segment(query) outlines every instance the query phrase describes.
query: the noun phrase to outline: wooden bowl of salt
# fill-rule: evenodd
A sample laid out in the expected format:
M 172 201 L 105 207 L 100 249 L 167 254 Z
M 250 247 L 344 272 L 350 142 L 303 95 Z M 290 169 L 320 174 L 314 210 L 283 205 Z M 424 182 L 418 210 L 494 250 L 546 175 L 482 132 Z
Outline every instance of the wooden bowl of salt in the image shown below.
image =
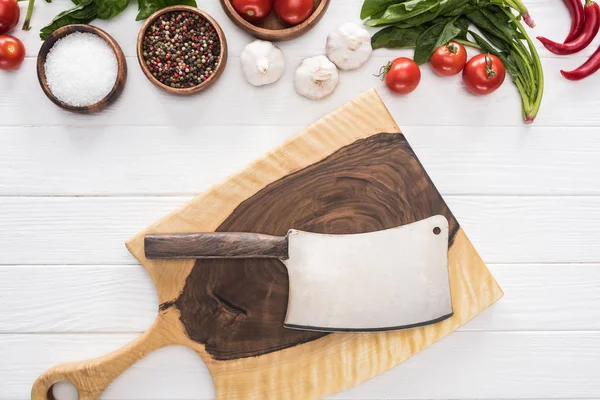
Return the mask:
M 37 73 L 40 84 L 44 92 L 50 100 L 63 109 L 74 112 L 85 113 L 91 113 L 99 111 L 111 104 L 119 97 L 123 90 L 127 79 L 127 63 L 122 50 L 116 41 L 104 31 L 94 26 L 74 24 L 63 27 L 52 33 L 42 45 L 37 58 Z

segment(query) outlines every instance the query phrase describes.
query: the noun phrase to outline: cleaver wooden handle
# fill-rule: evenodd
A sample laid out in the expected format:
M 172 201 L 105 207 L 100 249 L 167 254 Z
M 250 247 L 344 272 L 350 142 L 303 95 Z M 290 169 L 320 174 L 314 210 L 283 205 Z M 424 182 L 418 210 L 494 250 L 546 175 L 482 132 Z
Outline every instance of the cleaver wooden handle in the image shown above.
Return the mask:
M 288 238 L 252 233 L 194 233 L 192 234 L 150 234 L 145 236 L 144 244 L 146 258 L 151 259 L 246 259 L 267 258 L 288 259 Z

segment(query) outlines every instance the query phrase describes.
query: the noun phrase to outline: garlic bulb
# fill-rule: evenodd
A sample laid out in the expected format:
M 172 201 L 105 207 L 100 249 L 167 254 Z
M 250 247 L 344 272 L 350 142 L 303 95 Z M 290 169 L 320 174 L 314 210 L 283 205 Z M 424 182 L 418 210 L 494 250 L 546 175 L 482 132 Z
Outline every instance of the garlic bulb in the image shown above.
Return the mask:
M 242 52 L 240 57 L 243 71 L 248 82 L 255 86 L 261 86 L 271 84 L 279 80 L 283 75 L 285 64 L 282 51 L 272 43 L 267 41 L 256 40 L 245 47 Z
M 312 100 L 320 100 L 330 95 L 337 87 L 339 83 L 339 75 L 336 66 L 324 55 L 308 58 L 302 61 L 296 72 L 295 85 L 297 93 Z
M 333 32 L 328 36 L 326 49 L 328 58 L 342 70 L 353 70 L 357 69 L 366 63 L 371 56 L 373 51 L 371 43 L 371 37 L 368 31 L 353 23 L 346 23 Z

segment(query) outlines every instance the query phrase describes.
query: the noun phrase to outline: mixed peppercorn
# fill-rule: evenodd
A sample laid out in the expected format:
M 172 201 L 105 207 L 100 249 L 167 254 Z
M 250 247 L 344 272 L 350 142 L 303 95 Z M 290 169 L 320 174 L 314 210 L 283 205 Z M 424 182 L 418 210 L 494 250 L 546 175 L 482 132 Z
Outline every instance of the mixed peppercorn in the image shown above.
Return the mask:
M 155 20 L 145 32 L 143 43 L 143 55 L 145 62 L 153 76 L 164 85 L 174 88 L 188 88 L 196 86 L 208 80 L 217 70 L 221 52 L 221 45 L 218 33 L 213 25 L 203 17 L 195 13 L 183 11 L 165 13 Z

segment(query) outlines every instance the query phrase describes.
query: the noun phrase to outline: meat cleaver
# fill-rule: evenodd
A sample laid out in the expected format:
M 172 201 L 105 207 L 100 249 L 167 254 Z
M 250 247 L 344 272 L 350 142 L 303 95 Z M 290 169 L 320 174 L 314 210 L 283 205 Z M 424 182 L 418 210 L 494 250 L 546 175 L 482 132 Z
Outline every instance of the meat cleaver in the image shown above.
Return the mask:
M 370 233 L 339 235 L 312 233 L 291 229 L 285 237 L 280 237 L 251 233 L 150 234 L 145 236 L 145 256 L 150 259 L 224 259 L 275 258 L 281 260 L 287 268 L 289 277 L 289 300 L 284 326 L 293 329 L 328 332 L 366 332 L 400 330 L 439 322 L 453 315 L 448 269 L 448 249 L 449 227 L 447 219 L 440 214 L 408 225 Z

